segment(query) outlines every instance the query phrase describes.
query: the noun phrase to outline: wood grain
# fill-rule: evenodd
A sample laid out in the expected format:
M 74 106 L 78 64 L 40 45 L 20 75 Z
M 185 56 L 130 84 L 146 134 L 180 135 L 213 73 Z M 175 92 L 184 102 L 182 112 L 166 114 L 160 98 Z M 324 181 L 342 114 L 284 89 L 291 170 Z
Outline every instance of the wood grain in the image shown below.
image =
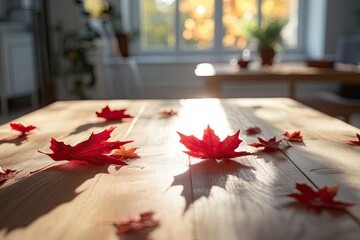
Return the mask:
M 12 121 L 36 125 L 39 129 L 20 142 L 1 142 L 0 147 L 0 166 L 21 170 L 17 177 L 0 186 L 0 239 L 119 239 L 111 222 L 124 218 L 135 217 L 146 211 L 153 211 L 160 222 L 159 227 L 125 237 L 120 239 L 327 239 L 360 239 L 359 207 L 350 208 L 350 214 L 333 211 L 314 212 L 285 196 L 295 191 L 295 183 L 306 183 L 316 188 L 326 185 L 340 185 L 338 200 L 360 203 L 360 183 L 358 178 L 360 169 L 359 148 L 344 144 L 346 140 L 354 139 L 357 129 L 340 121 L 317 112 L 289 99 L 189 99 L 185 100 L 124 100 L 59 102 Z M 139 159 L 129 160 L 129 167 L 76 165 L 63 162 L 54 163 L 47 155 L 38 154 L 37 149 L 48 151 L 50 137 L 72 144 L 85 140 L 93 132 L 99 132 L 111 126 L 117 126 L 110 140 L 135 140 L 127 147 L 138 147 Z M 186 149 L 180 144 L 177 132 L 201 138 L 208 123 L 222 139 L 240 129 L 243 142 L 238 150 L 256 151 L 255 155 L 237 158 L 233 161 L 220 162 L 191 158 L 181 151 Z M 283 132 L 301 130 L 304 139 L 304 143 L 291 143 L 292 147 L 282 146 L 282 150 L 271 154 L 259 152 L 246 144 L 255 141 L 257 136 L 268 138 L 275 136 L 280 140 Z M 125 108 L 136 117 L 128 121 L 105 123 L 94 114 L 108 104 L 113 108 Z M 0 127 L 0 138 L 6 139 L 14 135 L 7 123 Z M 263 132 L 254 136 L 247 136 L 244 130 L 253 126 L 260 126 Z M 177 115 L 166 117 L 159 115 L 159 109 L 168 108 L 178 111 Z M 43 171 L 32 175 L 28 172 L 53 164 Z
M 243 157 L 237 160 L 242 166 L 232 162 L 217 166 L 213 163 L 203 165 L 199 167 L 195 164 L 191 166 L 191 173 L 194 192 L 194 199 L 198 199 L 194 204 L 197 239 L 222 239 L 225 235 L 227 239 L 336 239 L 340 237 L 346 239 L 357 239 L 359 235 L 359 226 L 348 215 L 335 213 L 327 214 L 317 214 L 300 207 L 290 205 L 292 201 L 284 196 L 294 191 L 296 182 L 312 184 L 282 152 L 273 154 L 260 153 L 255 156 Z M 222 124 L 229 134 L 234 132 L 238 129 L 245 129 L 250 126 L 260 126 L 263 131 L 259 136 L 267 138 L 280 134 L 265 121 L 259 121 L 255 113 L 264 106 L 264 110 L 269 111 L 268 119 L 281 115 L 286 109 L 282 101 L 270 100 L 263 101 L 249 101 L 221 100 L 221 108 L 212 108 L 213 114 L 221 117 L 226 115 L 226 121 Z M 256 138 L 242 135 L 246 142 L 252 142 Z M 282 105 L 278 112 L 270 110 Z M 244 150 L 250 148 L 243 145 Z

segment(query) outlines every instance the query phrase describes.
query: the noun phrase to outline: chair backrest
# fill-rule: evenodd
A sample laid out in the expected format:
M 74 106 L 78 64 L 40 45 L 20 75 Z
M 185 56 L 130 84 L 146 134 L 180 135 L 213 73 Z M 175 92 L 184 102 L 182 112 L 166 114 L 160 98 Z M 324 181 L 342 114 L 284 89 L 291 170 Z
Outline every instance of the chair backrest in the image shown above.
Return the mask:
M 353 36 L 346 36 L 344 37 L 339 41 L 337 57 L 337 62 L 341 63 L 348 64 L 360 65 L 360 35 L 357 35 Z M 348 98 L 360 99 L 360 88 L 359 84 L 341 84 L 340 87 L 339 91 L 339 95 L 343 97 Z
M 354 36 L 346 36 L 342 38 L 339 42 L 338 47 L 337 62 L 349 64 L 360 64 L 360 35 L 356 35 Z

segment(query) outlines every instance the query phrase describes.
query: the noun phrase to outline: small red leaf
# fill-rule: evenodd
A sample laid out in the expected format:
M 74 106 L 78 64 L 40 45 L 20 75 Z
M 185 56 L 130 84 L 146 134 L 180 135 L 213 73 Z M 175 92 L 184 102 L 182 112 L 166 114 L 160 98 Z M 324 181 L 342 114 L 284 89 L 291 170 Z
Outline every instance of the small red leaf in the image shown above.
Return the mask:
M 110 110 L 109 106 L 107 106 L 103 108 L 101 112 L 96 112 L 97 117 L 101 118 L 105 118 L 107 122 L 108 121 L 121 121 L 124 119 L 128 118 L 132 118 L 134 117 L 130 115 L 125 113 L 125 111 L 128 109 Z
M 1 185 L 6 181 L 9 179 L 13 178 L 18 172 L 17 170 L 7 169 L 5 169 L 5 170 L 0 167 L 0 185 Z
M 360 134 L 356 133 L 358 134 L 356 134 L 357 140 L 351 140 L 347 141 L 347 144 L 356 146 L 360 146 Z
M 107 164 L 126 165 L 128 164 L 113 156 L 109 155 L 112 151 L 117 149 L 121 146 L 133 141 L 127 141 L 123 142 L 119 141 L 111 142 L 106 142 L 110 137 L 110 135 L 114 128 L 110 128 L 96 134 L 92 133 L 88 139 L 73 146 L 65 144 L 64 142 L 60 142 L 53 138 L 51 140 L 51 144 L 50 148 L 54 153 L 45 153 L 39 150 L 39 152 L 45 154 L 49 156 L 56 161 L 64 160 L 73 161 L 71 160 L 80 161 L 84 161 L 96 165 Z
M 113 223 L 113 224 L 117 229 L 117 234 L 120 236 L 128 234 L 137 232 L 145 228 L 153 228 L 158 226 L 160 221 L 153 219 L 154 212 L 146 212 L 141 214 L 138 218 L 130 218 L 121 220 Z
M 213 129 L 211 129 L 209 125 L 204 131 L 203 138 L 204 139 L 200 140 L 193 135 L 189 136 L 184 135 L 178 132 L 180 138 L 180 142 L 190 151 L 185 151 L 188 155 L 193 157 L 207 159 L 227 159 L 244 156 L 253 154 L 245 151 L 239 152 L 234 151 L 239 145 L 243 141 L 239 139 L 240 129 L 235 134 L 231 136 L 227 136 L 223 141 L 220 141 L 220 138 L 215 134 Z
M 11 126 L 12 130 L 15 130 L 21 132 L 22 135 L 25 135 L 29 132 L 35 129 L 36 129 L 36 127 L 32 125 L 26 126 L 22 125 L 24 124 L 18 123 L 10 123 L 10 128 Z
M 306 184 L 301 184 L 297 183 L 296 186 L 297 190 L 301 193 L 293 193 L 286 196 L 296 199 L 299 202 L 305 204 L 311 208 L 322 210 L 325 209 L 329 209 L 346 210 L 346 208 L 351 206 L 355 204 L 353 204 L 339 201 L 335 201 L 334 198 L 338 191 L 338 186 L 330 187 L 326 186 L 322 188 L 321 187 L 318 191 L 314 191 L 311 187 Z
M 270 152 L 279 150 L 279 146 L 282 141 L 283 140 L 276 141 L 276 137 L 274 137 L 270 139 L 267 141 L 263 139 L 258 137 L 259 142 L 251 143 L 247 145 L 258 148 L 263 147 L 263 149 L 262 151 L 266 152 Z
M 284 139 L 288 141 L 302 142 L 303 141 L 303 137 L 301 135 L 301 131 L 296 131 L 291 133 L 287 132 L 286 131 L 283 135 L 286 137 Z
M 162 115 L 167 116 L 176 115 L 177 113 L 177 111 L 170 109 L 162 109 L 158 112 Z
M 257 134 L 261 132 L 261 129 L 258 127 L 249 127 L 249 128 L 245 130 L 247 135 L 253 135 Z

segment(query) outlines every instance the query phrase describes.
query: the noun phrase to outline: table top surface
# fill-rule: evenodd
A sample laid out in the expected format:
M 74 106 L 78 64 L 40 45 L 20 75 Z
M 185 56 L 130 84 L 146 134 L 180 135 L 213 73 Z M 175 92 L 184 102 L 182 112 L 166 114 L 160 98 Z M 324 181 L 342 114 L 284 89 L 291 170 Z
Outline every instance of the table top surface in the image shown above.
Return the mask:
M 354 65 L 336 64 L 334 68 L 321 68 L 309 67 L 302 63 L 289 63 L 279 63 L 272 66 L 260 66 L 259 64 L 255 63 L 247 68 L 241 68 L 235 63 L 201 63 L 196 66 L 195 73 L 198 77 L 202 77 L 205 79 L 216 78 L 221 79 L 225 77 L 235 77 L 239 80 L 257 79 L 260 80 L 274 79 L 283 80 L 337 80 L 353 82 L 360 82 L 360 72 L 359 67 Z
M 14 138 L 17 132 L 11 131 L 8 124 L 0 125 L 0 166 L 4 169 L 14 169 L 20 172 L 0 186 L 0 239 L 118 239 L 113 222 L 125 218 L 135 218 L 142 213 L 151 211 L 160 225 L 120 237 L 124 239 L 226 239 L 360 239 L 360 146 L 347 145 L 346 140 L 355 140 L 360 130 L 341 121 L 318 112 L 287 98 L 266 99 L 218 99 L 73 101 L 57 102 L 13 121 L 27 125 L 34 125 L 39 127 L 24 137 Z M 93 133 L 97 133 L 115 126 L 110 140 L 135 140 L 126 147 L 137 147 L 140 158 L 126 161 L 128 166 L 71 164 L 66 161 L 55 161 L 38 151 L 50 152 L 50 138 L 73 145 L 85 140 Z M 187 149 L 179 142 L 180 138 L 177 132 L 202 138 L 203 131 L 209 124 L 221 140 L 239 130 L 242 141 L 237 151 L 248 151 L 254 154 L 220 162 L 213 160 L 190 157 L 182 151 Z M 346 211 L 327 210 L 315 211 L 285 195 L 296 192 L 296 183 L 306 183 L 315 190 L 325 186 L 339 186 L 339 192 L 334 199 L 355 204 Z M 280 141 L 285 131 L 293 132 L 301 129 L 303 142 L 284 142 L 278 151 L 264 152 L 247 144 L 257 141 L 257 137 L 268 139 L 275 136 Z M 126 108 L 135 118 L 121 121 L 108 122 L 96 117 L 95 112 L 107 105 L 112 109 Z M 245 135 L 245 128 L 259 126 L 262 131 L 255 135 Z M 159 114 L 159 109 L 172 109 L 177 111 L 177 115 L 165 116 Z M 40 172 L 29 173 L 44 167 Z

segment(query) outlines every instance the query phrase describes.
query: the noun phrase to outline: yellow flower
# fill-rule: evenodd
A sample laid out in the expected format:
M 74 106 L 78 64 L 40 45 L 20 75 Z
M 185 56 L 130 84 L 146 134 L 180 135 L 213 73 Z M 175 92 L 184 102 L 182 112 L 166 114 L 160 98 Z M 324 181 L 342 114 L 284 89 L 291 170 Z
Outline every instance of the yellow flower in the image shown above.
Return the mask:
M 104 12 L 105 11 L 108 9 L 109 5 L 106 0 L 84 0 L 84 8 L 86 12 L 88 12 L 91 18 L 100 18 Z

